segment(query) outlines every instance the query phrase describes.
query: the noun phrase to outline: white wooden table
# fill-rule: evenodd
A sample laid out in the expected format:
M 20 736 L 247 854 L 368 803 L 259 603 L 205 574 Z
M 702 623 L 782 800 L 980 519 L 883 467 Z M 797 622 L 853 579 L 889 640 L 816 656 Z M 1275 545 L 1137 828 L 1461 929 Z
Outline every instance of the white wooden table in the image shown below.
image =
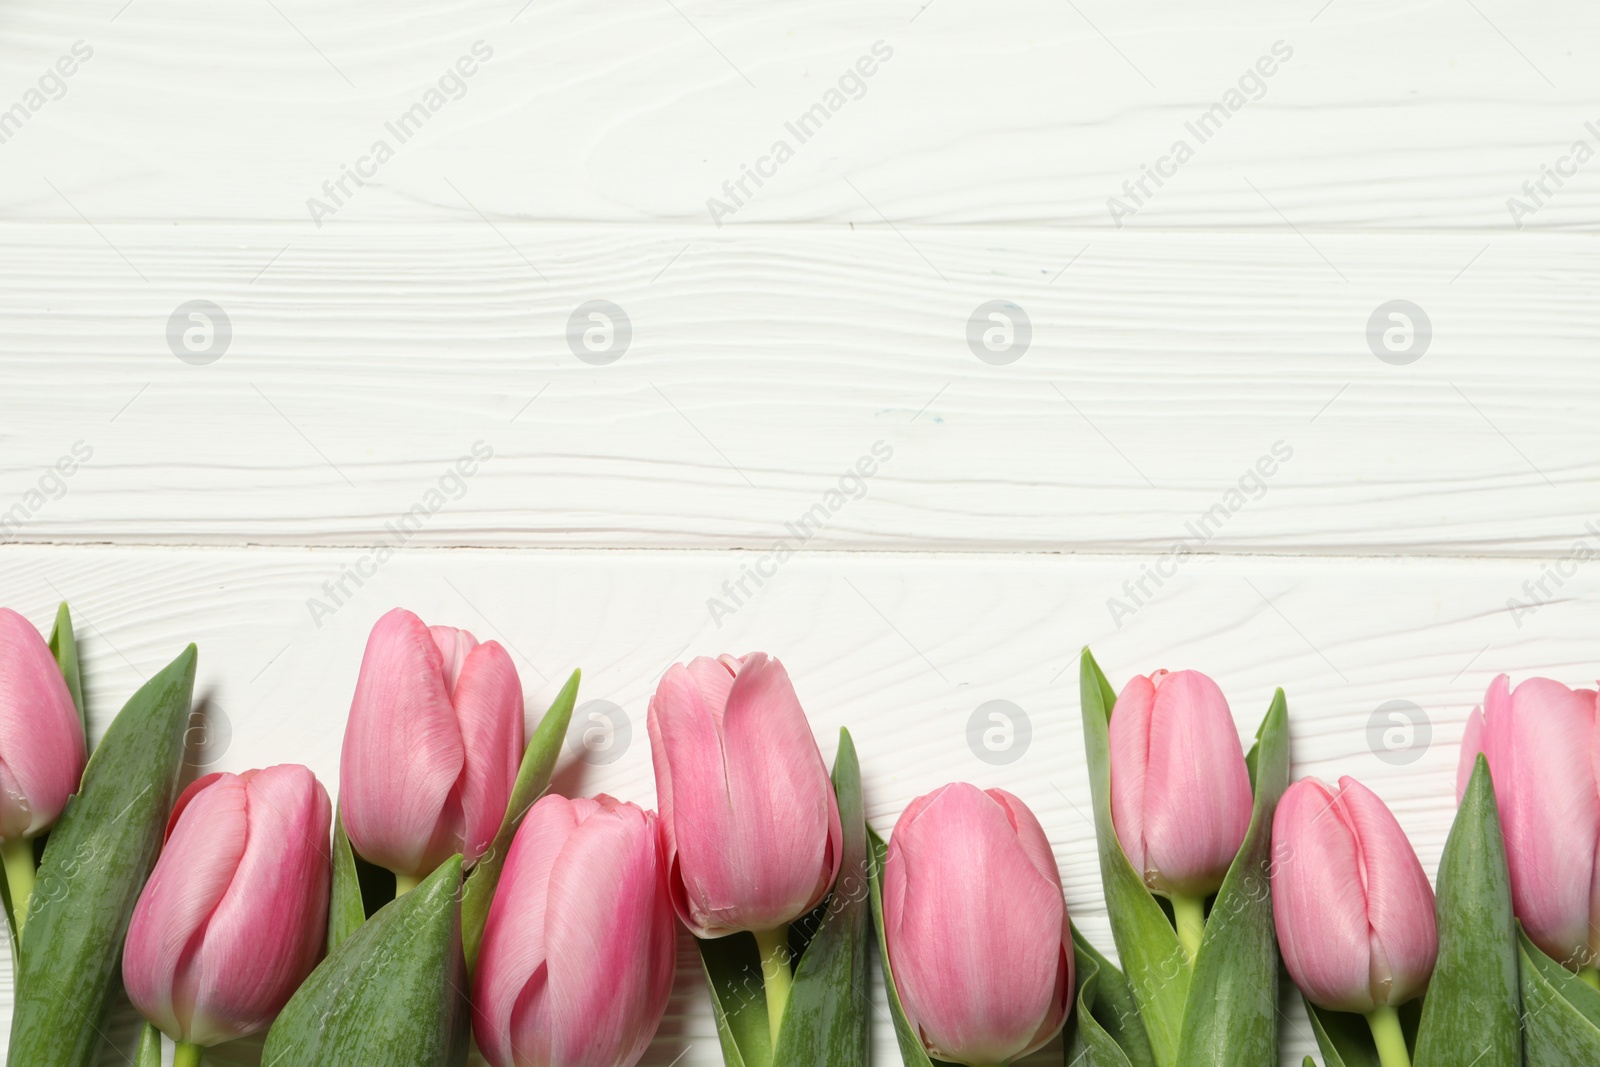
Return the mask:
M 1108 951 L 1078 717 L 1076 651 L 1089 643 L 1118 685 L 1134 671 L 1195 666 L 1219 678 L 1247 735 L 1278 684 L 1290 693 L 1296 774 L 1357 775 L 1391 804 L 1432 872 L 1451 818 L 1456 753 L 1465 716 L 1498 671 L 1593 682 L 1600 568 L 1573 558 L 1600 549 L 1599 321 L 1600 113 L 1600 15 L 1588 4 L 1487 0 L 1111 5 L 1102 0 L 832 4 L 627 0 L 612 4 L 109 0 L 74 5 L 18 0 L 0 13 L 0 303 L 0 600 L 42 624 L 63 597 L 79 617 L 96 733 L 132 690 L 192 638 L 201 646 L 199 694 L 219 723 L 212 768 L 306 762 L 335 790 L 343 723 L 367 629 L 396 603 L 512 648 L 535 715 L 571 669 L 629 720 L 605 761 L 566 757 L 557 787 L 653 802 L 644 708 L 660 671 L 682 655 L 765 649 L 786 660 L 825 748 L 848 725 L 862 753 L 870 819 L 885 832 L 909 799 L 953 778 L 1014 789 L 1052 835 L 1075 921 Z M 647 1065 L 721 1063 L 692 945 L 683 940 L 680 985 Z M 975 710 L 996 699 L 1023 709 L 1029 735 L 1006 764 L 968 744 Z M 1298 999 L 1285 992 L 1284 1064 L 1313 1049 Z M 1413 331 L 1381 338 L 1395 300 L 1410 302 Z M 876 1062 L 899 1062 L 880 1010 Z M 982 343 L 993 300 L 1012 328 Z M 845 477 L 877 449 L 872 476 Z

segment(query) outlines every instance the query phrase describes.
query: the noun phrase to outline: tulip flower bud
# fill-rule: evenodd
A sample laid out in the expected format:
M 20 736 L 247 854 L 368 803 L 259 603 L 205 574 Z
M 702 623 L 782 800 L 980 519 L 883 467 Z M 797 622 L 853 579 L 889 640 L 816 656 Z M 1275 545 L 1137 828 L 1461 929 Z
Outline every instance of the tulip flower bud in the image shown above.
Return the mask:
M 60 815 L 70 795 L 76 792 L 88 757 L 82 721 L 58 665 L 41 635 L 26 619 L 10 609 L 0 608 L 0 841 L 10 846 L 46 831 Z
M 1600 923 L 1600 894 L 1596 894 L 1596 862 L 1600 847 L 1600 796 L 1596 782 L 1596 691 L 1571 689 L 1550 679 L 1530 678 L 1513 689 L 1503 674 L 1489 684 L 1483 707 L 1470 716 L 1462 746 L 1458 777 L 1458 799 L 1464 793 L 1479 751 L 1487 756 L 1506 847 L 1514 911 L 1530 938 L 1547 955 L 1575 971 L 1600 961 L 1600 928 L 1590 922 Z
M 325 945 L 330 879 L 329 838 L 331 807 L 327 792 L 308 769 L 299 765 L 281 765 L 240 774 L 211 774 L 196 781 L 180 796 L 169 821 L 166 844 L 135 908 L 125 943 L 122 976 L 131 1001 L 147 1019 L 183 1046 L 211 1046 L 264 1030 L 315 966 Z
M 405 889 L 457 852 L 469 867 L 489 848 L 503 820 L 524 751 L 523 699 L 520 680 L 507 652 L 495 641 L 479 644 L 469 632 L 448 627 L 427 627 L 414 613 L 396 608 L 379 619 L 368 640 L 347 725 L 341 763 L 341 815 L 351 845 L 364 859 L 394 871 Z
M 760 652 L 742 657 L 701 658 L 669 668 L 649 705 L 648 722 L 662 823 L 668 854 L 669 886 L 677 914 L 698 937 L 714 938 L 740 931 L 762 932 L 780 929 L 819 905 L 835 880 L 841 860 L 841 822 L 829 774 L 789 678 L 780 662 Z
M 1289 973 L 1309 1001 L 1328 1010 L 1369 1014 L 1405 1003 L 1423 992 L 1431 976 L 1438 950 L 1434 894 L 1408 838 L 1382 800 L 1351 777 L 1343 777 L 1336 793 L 1317 779 L 1305 778 L 1288 787 L 1277 808 L 1273 826 L 1272 902 L 1279 944 Z
M 1214 681 L 1197 671 L 1160 672 L 1131 679 L 1117 699 L 1109 725 L 1110 786 L 1113 822 L 1125 855 L 1151 890 L 1178 898 L 1201 899 L 1218 890 L 1249 829 L 1253 799 L 1248 768 L 1228 703 Z
M 1014 795 L 957 782 L 913 801 L 899 819 L 889 843 L 883 877 L 884 936 L 894 982 L 908 1021 L 932 1057 L 978 1067 L 1007 1064 L 1043 1046 L 1063 1028 L 1074 990 L 1074 955 L 1059 873 L 1048 839 L 1031 811 Z
M 666 890 L 666 868 L 655 814 L 607 796 L 572 800 L 552 794 L 535 803 L 515 835 L 486 923 L 475 977 L 474 1020 L 477 1043 L 491 1067 L 632 1067 L 645 1053 L 664 1013 L 672 986 L 675 961 L 675 925 Z

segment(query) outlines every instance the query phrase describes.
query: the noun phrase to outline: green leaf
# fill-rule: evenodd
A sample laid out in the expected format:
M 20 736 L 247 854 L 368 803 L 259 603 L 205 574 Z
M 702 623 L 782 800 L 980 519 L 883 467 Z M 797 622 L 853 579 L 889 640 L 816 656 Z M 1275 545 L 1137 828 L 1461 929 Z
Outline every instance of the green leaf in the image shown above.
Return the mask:
M 161 1033 L 154 1025 L 146 1022 L 142 1028 L 135 1067 L 162 1067 Z
M 1305 1009 L 1327 1067 L 1381 1067 L 1369 1026 L 1359 1014 L 1325 1011 L 1306 1001 Z
M 698 941 L 703 967 L 708 981 L 717 1029 L 726 1067 L 771 1067 L 772 1045 L 762 977 L 762 963 L 754 935 L 739 933 L 722 938 Z
M 332 883 L 329 906 L 327 948 L 329 954 L 357 930 L 367 920 L 356 860 L 343 826 L 341 810 L 335 809 L 332 861 Z
M 1177 1060 L 1192 969 L 1171 922 L 1123 853 L 1112 819 L 1110 794 L 1109 723 L 1116 695 L 1087 648 L 1083 649 L 1080 677 L 1083 729 L 1093 800 L 1100 869 L 1114 938 L 1125 975 L 1134 992 L 1157 1067 L 1173 1067 Z
M 1155 1061 L 1143 1026 L 1138 1016 L 1137 1001 L 1124 975 L 1073 926 L 1071 932 L 1079 978 L 1078 1015 L 1080 1031 L 1086 1022 L 1104 1032 L 1116 1045 L 1129 1067 L 1155 1067 Z M 1084 993 L 1085 974 L 1094 972 L 1095 984 L 1088 994 Z M 1076 1061 L 1069 1055 L 1069 1065 Z
M 841 870 L 826 904 L 802 922 L 819 922 L 800 957 L 773 1061 L 776 1067 L 867 1067 L 870 1055 L 871 984 L 868 969 L 870 951 L 869 914 L 870 875 L 859 763 L 849 731 L 842 729 L 832 775 L 842 827 Z
M 1067 1024 L 1064 1056 L 1067 1067 L 1153 1067 L 1154 1059 L 1143 1027 L 1137 1015 L 1137 1004 L 1124 976 L 1073 925 L 1071 932 L 1074 949 L 1077 989 L 1074 1014 Z
M 262 1063 L 315 1067 L 454 1067 L 465 1063 L 470 1016 L 465 996 L 466 978 L 461 948 L 458 903 L 461 885 L 461 857 L 449 859 L 409 893 L 387 904 L 328 955 L 290 1000 L 269 1031 L 262 1056 Z
M 1279 688 L 1261 725 L 1248 761 L 1255 770 L 1255 794 L 1248 832 L 1211 907 L 1190 983 L 1177 1062 L 1180 1067 L 1233 1067 L 1238 1064 L 1276 1064 L 1278 1060 L 1278 955 L 1270 889 L 1272 853 L 1271 832 L 1276 806 L 1288 784 L 1290 762 L 1287 707 L 1284 692 Z
M 1437 881 L 1438 959 L 1423 1006 L 1414 1067 L 1519 1067 L 1523 1064 L 1516 934 L 1506 856 L 1492 780 L 1486 759 L 1480 754 L 1443 851 Z
M 887 843 L 869 826 L 867 830 L 871 854 L 871 886 L 872 908 L 876 936 L 880 949 L 880 960 L 884 986 L 904 1067 L 933 1067 L 944 1062 L 932 1059 L 923 1047 L 919 1037 L 906 1016 L 894 979 L 884 932 L 882 889 L 882 876 L 887 853 Z
M 1536 947 L 1519 926 L 1518 935 L 1526 1060 L 1527 1067 L 1567 1067 L 1571 1065 L 1600 1063 L 1600 992 Z
M 467 878 L 462 903 L 462 939 L 469 975 L 474 969 L 485 925 L 506 857 L 516 832 L 527 812 L 547 789 L 573 714 L 581 673 L 575 669 L 540 722 L 525 750 L 505 816 L 490 849 L 477 861 Z
M 80 788 L 53 829 L 43 859 L 24 932 L 8 1062 L 31 1067 L 89 1067 L 102 1041 L 99 1025 L 118 982 L 121 949 L 133 909 L 162 843 L 166 822 L 179 790 L 198 651 L 191 645 L 134 695 L 113 722 L 88 762 Z
M 81 719 L 87 743 L 89 726 L 87 711 L 82 689 L 80 661 L 68 604 L 63 601 L 59 606 L 53 629 L 48 644 L 65 680 Z

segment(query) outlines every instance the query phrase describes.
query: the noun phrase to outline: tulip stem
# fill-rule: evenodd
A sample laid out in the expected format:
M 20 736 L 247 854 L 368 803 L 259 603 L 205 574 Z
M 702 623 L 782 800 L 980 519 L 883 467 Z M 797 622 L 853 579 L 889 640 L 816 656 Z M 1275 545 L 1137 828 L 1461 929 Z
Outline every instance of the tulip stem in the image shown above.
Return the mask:
M 420 878 L 400 874 L 396 874 L 396 898 L 404 897 L 403 896 L 420 884 Z
M 21 936 L 35 882 L 35 874 L 32 841 L 27 839 L 6 840 L 0 847 L 15 920 L 16 934 Z
M 1382 1067 L 1411 1067 L 1411 1061 L 1405 1038 L 1397 1012 L 1391 1005 L 1381 1005 L 1365 1016 L 1374 1038 Z
M 202 1055 L 202 1050 L 201 1046 L 187 1042 L 177 1041 L 173 1063 L 173 1067 L 200 1067 Z
M 1593 966 L 1579 968 L 1578 976 L 1589 985 L 1600 990 L 1600 970 Z
M 762 963 L 762 971 L 772 1043 L 775 1050 L 792 985 L 792 976 L 787 926 L 755 933 Z
M 1204 899 L 1200 897 L 1191 897 L 1174 894 L 1170 898 L 1173 909 L 1179 939 L 1190 962 L 1194 961 L 1197 956 L 1203 936 L 1205 923 L 1205 906 Z

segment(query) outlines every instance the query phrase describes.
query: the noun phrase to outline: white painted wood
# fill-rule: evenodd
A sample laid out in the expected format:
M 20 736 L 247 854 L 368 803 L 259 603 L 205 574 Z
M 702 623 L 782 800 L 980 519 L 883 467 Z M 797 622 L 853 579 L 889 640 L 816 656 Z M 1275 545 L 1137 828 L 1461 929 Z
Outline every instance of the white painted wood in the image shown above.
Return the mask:
M 412 538 L 430 545 L 771 548 L 880 440 L 894 456 L 821 523 L 813 548 L 1112 551 L 1166 549 L 1181 537 L 1203 551 L 1562 555 L 1600 513 L 1592 413 L 1600 403 L 1594 299 L 1600 260 L 1589 239 L 1526 234 L 1492 242 L 1476 236 L 1317 235 L 1125 235 L 1112 242 L 1018 230 L 825 231 L 773 228 L 697 242 L 671 227 L 483 225 L 346 230 L 305 244 L 281 227 L 18 226 L 0 256 L 7 314 L 0 322 L 0 536 L 35 542 L 372 545 L 480 440 L 494 455 Z M 232 322 L 232 344 L 215 364 L 192 367 L 170 352 L 165 333 L 174 308 L 198 297 L 218 302 Z M 1373 309 L 1398 296 L 1419 303 L 1433 323 L 1430 349 L 1409 367 L 1380 362 L 1365 338 Z M 966 344 L 967 319 L 991 299 L 1014 300 L 1032 321 L 1032 346 L 1008 367 L 980 362 Z M 608 367 L 580 362 L 565 340 L 569 316 L 596 297 L 620 304 L 632 322 L 633 344 Z M 1281 440 L 1293 456 L 1204 538 L 1185 532 Z M 94 454 L 64 485 L 27 496 L 77 441 Z
M 566 755 L 557 772 L 558 789 L 652 802 L 654 791 L 643 721 L 647 698 L 664 666 L 686 655 L 762 648 L 784 658 L 826 750 L 841 726 L 851 729 L 862 758 L 869 819 L 886 833 L 909 800 L 951 779 L 1006 786 L 1031 803 L 1053 840 L 1074 920 L 1104 949 L 1111 948 L 1093 849 L 1077 697 L 1076 652 L 1088 642 L 1118 685 L 1133 672 L 1188 665 L 1213 674 L 1231 699 L 1242 736 L 1253 732 L 1276 685 L 1289 692 L 1296 775 L 1356 775 L 1390 803 L 1432 874 L 1450 824 L 1457 745 L 1466 715 L 1495 672 L 1543 673 L 1576 685 L 1592 679 L 1595 576 L 1579 570 L 1558 602 L 1514 625 L 1496 609 L 1540 567 L 1528 561 L 1194 558 L 1119 631 L 1106 618 L 1103 599 L 1142 571 L 1146 558 L 1004 554 L 800 553 L 719 629 L 709 620 L 704 601 L 749 558 L 734 552 L 494 552 L 409 549 L 395 557 L 319 630 L 304 601 L 338 571 L 345 554 L 330 550 L 9 547 L 0 551 L 3 601 L 40 621 L 66 596 L 80 619 L 95 735 L 121 701 L 192 638 L 201 643 L 198 695 L 225 718 L 231 736 L 215 767 L 236 770 L 283 761 L 305 762 L 334 790 L 344 719 L 367 629 L 396 603 L 507 644 L 519 664 L 532 714 L 546 704 L 572 666 L 586 671 L 580 700 L 611 700 L 632 719 L 632 743 L 614 763 L 593 767 Z M 719 1060 L 705 999 L 686 943 L 679 995 L 648 1064 L 665 1067 L 688 1046 L 684 1067 L 713 1067 Z M 979 703 L 1012 700 L 1029 716 L 1033 736 L 1022 758 L 1007 767 L 982 763 L 967 746 L 966 724 Z M 1410 700 L 1426 712 L 1432 736 L 1409 763 L 1387 763 L 1369 743 L 1369 725 L 1380 704 Z M 1285 1065 L 1312 1048 L 1301 1011 L 1285 1001 Z M 896 1063 L 887 1019 L 877 1018 L 878 1063 Z
M 853 4 L 628 1 L 610 5 L 484 0 L 431 4 L 107 0 L 72 7 L 31 0 L 8 6 L 3 105 L 19 100 L 80 39 L 94 54 L 6 143 L 0 198 L 8 216 L 61 220 L 271 218 L 316 234 L 306 201 L 386 139 L 395 153 L 325 221 L 477 221 L 475 213 L 546 220 L 676 220 L 700 237 L 715 231 L 706 201 L 786 138 L 795 149 L 731 222 L 812 221 L 1063 224 L 1116 232 L 1106 203 L 1185 138 L 1195 152 L 1126 224 L 1133 228 L 1383 228 L 1451 227 L 1511 232 L 1507 200 L 1583 138 L 1599 146 L 1600 65 L 1595 64 L 1597 16 L 1591 5 L 1310 0 L 1200 8 L 1172 1 L 1133 7 L 1024 0 L 995 7 L 942 0 Z M 1591 162 L 1525 221 L 1538 227 L 1592 228 L 1600 192 Z M 405 144 L 387 129 L 480 41 L 493 53 Z M 893 52 L 804 144 L 784 126 L 821 101 L 878 41 Z M 1204 142 L 1186 127 L 1225 99 L 1276 45 L 1292 52 Z

